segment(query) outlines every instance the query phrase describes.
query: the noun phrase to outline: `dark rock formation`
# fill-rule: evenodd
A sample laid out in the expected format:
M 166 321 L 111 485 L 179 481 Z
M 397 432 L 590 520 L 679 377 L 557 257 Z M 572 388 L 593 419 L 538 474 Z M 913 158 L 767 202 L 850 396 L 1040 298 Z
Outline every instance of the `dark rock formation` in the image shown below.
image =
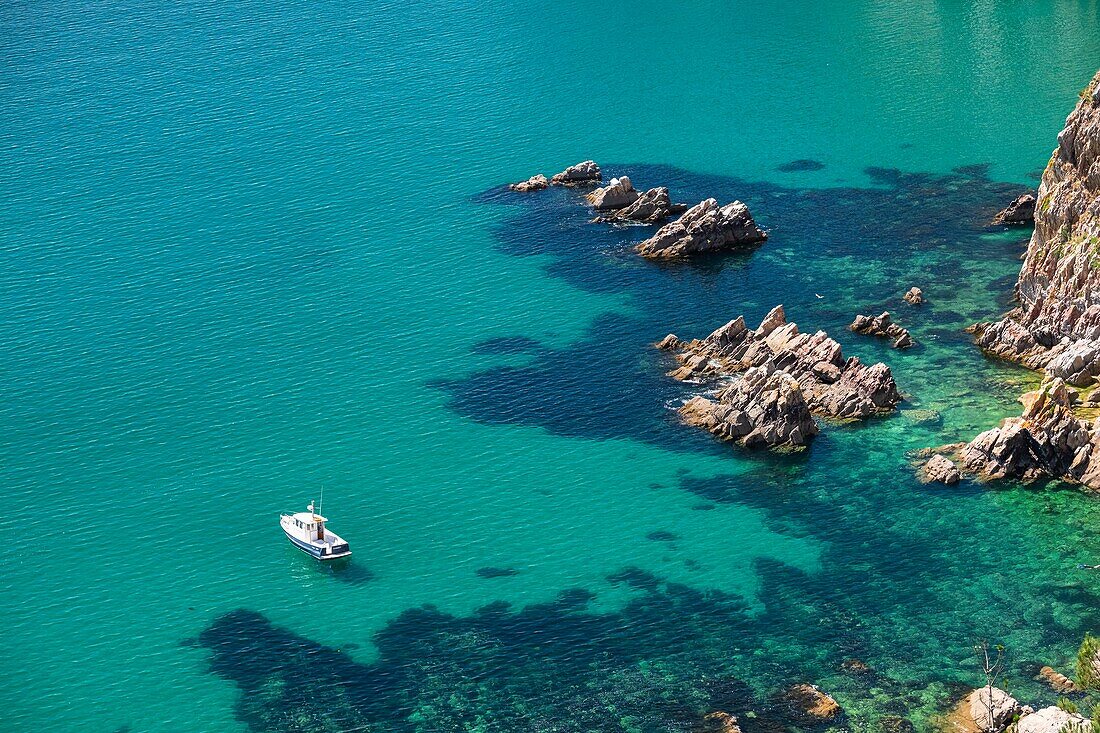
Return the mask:
M 921 472 L 922 480 L 927 483 L 937 482 L 949 485 L 957 484 L 961 479 L 961 474 L 957 466 L 949 459 L 936 453 L 923 466 Z
M 792 721 L 797 725 L 803 726 L 810 725 L 817 725 L 836 721 L 842 716 L 843 711 L 840 705 L 829 695 L 819 689 L 816 685 L 806 684 L 797 684 L 786 689 L 779 700 L 785 706 Z
M 751 245 L 765 240 L 767 236 L 755 223 L 746 205 L 737 200 L 722 207 L 714 198 L 709 198 L 687 210 L 680 218 L 664 226 L 652 237 L 638 244 L 635 250 L 644 257 L 656 259 L 678 258 L 698 253 L 713 252 Z
M 914 343 L 908 331 L 892 322 L 890 314 L 885 311 L 877 317 L 858 315 L 849 327 L 853 332 L 891 339 L 893 347 L 902 349 L 911 347 Z
M 586 195 L 586 200 L 598 211 L 615 210 L 624 208 L 635 202 L 640 195 L 634 188 L 629 177 L 623 176 L 611 180 L 608 185 L 594 190 Z
M 573 187 L 594 185 L 601 180 L 601 169 L 593 160 L 587 160 L 572 166 L 553 176 L 550 180 L 551 185 Z
M 908 304 L 917 305 L 924 303 L 923 291 L 919 288 L 914 286 L 907 291 L 903 296 L 903 298 Z
M 508 185 L 511 190 L 519 192 L 530 192 L 545 189 L 551 185 L 549 181 L 543 174 L 537 174 L 524 181 Z
M 962 449 L 961 456 L 967 470 L 983 478 L 1033 479 L 1040 477 L 1058 477 L 1094 488 L 1100 488 L 1100 420 L 1087 422 L 1075 416 L 1072 411 L 1073 395 L 1060 378 L 1046 380 L 1038 391 L 1025 394 L 1021 399 L 1024 405 L 1022 417 L 1006 419 L 1000 427 L 983 432 Z
M 756 330 L 748 330 L 743 317 L 738 317 L 716 330 L 704 339 L 685 342 L 671 334 L 658 343 L 658 347 L 675 352 L 680 366 L 669 374 L 678 380 L 702 380 L 725 377 L 759 366 L 769 365 L 794 377 L 811 411 L 824 416 L 836 418 L 861 418 L 892 411 L 901 398 L 889 368 L 880 363 L 868 367 L 854 357 L 845 359 L 839 344 L 822 331 L 811 334 L 799 333 L 796 323 L 787 323 L 782 305 L 772 309 Z
M 657 187 L 640 194 L 633 203 L 625 207 L 596 218 L 595 221 L 627 223 L 631 222 L 644 223 L 657 223 L 666 219 L 674 214 L 683 213 L 688 208 L 684 205 L 671 202 L 669 192 L 666 187 Z
M 1016 226 L 1029 225 L 1033 223 L 1037 197 L 1031 193 L 1025 193 L 1017 198 L 993 218 L 991 225 L 1012 225 Z
M 804 446 L 819 431 L 797 381 L 789 374 L 769 364 L 751 368 L 734 384 L 720 392 L 713 401 L 700 396 L 690 399 L 678 410 L 686 423 L 705 429 L 721 439 L 737 442 L 747 447 Z

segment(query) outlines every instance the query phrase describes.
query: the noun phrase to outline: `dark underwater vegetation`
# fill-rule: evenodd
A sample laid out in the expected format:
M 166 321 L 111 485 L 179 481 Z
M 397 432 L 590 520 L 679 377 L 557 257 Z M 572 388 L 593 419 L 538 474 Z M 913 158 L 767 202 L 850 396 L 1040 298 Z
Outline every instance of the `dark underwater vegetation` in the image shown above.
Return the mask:
M 908 451 L 967 438 L 1017 410 L 1015 399 L 1029 374 L 978 354 L 961 328 L 1006 309 L 1026 234 L 987 227 L 988 218 L 1023 187 L 989 180 L 984 166 L 968 166 L 944 176 L 871 168 L 867 186 L 819 189 L 696 174 L 662 165 L 606 166 L 610 175 L 629 174 L 639 187 L 668 185 L 677 201 L 744 199 L 771 237 L 757 250 L 657 266 L 630 251 L 653 228 L 594 225 L 577 192 L 554 189 L 524 196 L 496 188 L 478 197 L 485 205 L 510 207 L 496 234 L 499 248 L 517 257 L 541 257 L 547 273 L 585 291 L 622 294 L 634 305 L 630 313 L 595 317 L 580 342 L 549 349 L 523 334 L 477 343 L 475 355 L 523 358 L 435 384 L 456 413 L 479 423 L 534 426 L 556 434 L 593 440 L 631 439 L 685 455 L 725 456 L 732 470 L 707 479 L 681 474 L 676 488 L 699 498 L 699 511 L 738 503 L 761 511 L 776 532 L 817 541 L 823 548 L 820 568 L 810 573 L 767 559 L 754 563 L 759 590 L 754 599 L 670 581 L 653 572 L 625 566 L 599 586 L 564 591 L 555 601 L 517 608 L 491 599 L 470 616 L 455 616 L 431 607 L 407 609 L 373 638 L 374 656 L 360 658 L 297 635 L 246 609 L 221 616 L 197 638 L 214 673 L 238 686 L 237 717 L 253 731 L 377 730 L 382 731 L 692 731 L 712 709 L 737 713 L 745 732 L 790 730 L 794 723 L 774 696 L 788 684 L 813 681 L 835 696 L 847 711 L 838 729 L 877 731 L 888 716 L 911 719 L 919 730 L 929 729 L 936 713 L 979 680 L 972 647 L 982 637 L 1006 643 L 1013 689 L 1033 701 L 1054 700 L 1033 678 L 1037 664 L 1065 664 L 1083 633 L 1100 622 L 1100 587 L 1073 566 L 1100 551 L 1087 527 L 1100 513 L 1077 492 L 1056 483 L 1023 491 L 1013 487 L 924 487 L 914 479 Z M 665 377 L 669 364 L 650 344 L 669 332 L 699 338 L 740 313 L 753 324 L 780 301 L 803 330 L 826 329 L 852 356 L 888 362 L 907 398 L 898 414 L 860 424 L 828 425 L 807 452 L 795 456 L 735 449 L 679 424 L 669 407 L 694 389 Z M 845 330 L 854 315 L 885 310 L 913 333 L 919 347 L 904 354 Z M 695 570 L 722 558 L 678 556 L 677 533 L 658 527 L 637 541 L 662 543 L 671 559 Z M 611 588 L 630 589 L 630 600 L 615 610 L 591 608 Z M 909 308 L 900 297 L 911 284 L 923 288 L 929 303 Z M 508 566 L 485 566 L 475 572 L 486 580 L 515 573 Z M 857 658 L 871 667 L 868 674 L 851 674 L 842 664 Z

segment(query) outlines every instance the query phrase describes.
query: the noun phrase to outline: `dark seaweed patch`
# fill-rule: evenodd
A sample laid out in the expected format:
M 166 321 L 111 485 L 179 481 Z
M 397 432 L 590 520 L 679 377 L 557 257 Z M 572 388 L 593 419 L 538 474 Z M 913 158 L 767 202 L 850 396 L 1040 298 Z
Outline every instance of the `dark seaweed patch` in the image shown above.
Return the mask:
M 659 530 L 648 533 L 645 538 L 652 541 L 665 542 L 673 542 L 680 538 L 677 535 L 668 531 Z
M 799 159 L 777 166 L 776 171 L 785 172 L 817 171 L 826 167 L 824 163 L 813 159 Z
M 482 578 L 492 578 L 509 577 L 517 575 L 520 572 L 514 568 L 488 566 L 477 569 L 476 574 Z

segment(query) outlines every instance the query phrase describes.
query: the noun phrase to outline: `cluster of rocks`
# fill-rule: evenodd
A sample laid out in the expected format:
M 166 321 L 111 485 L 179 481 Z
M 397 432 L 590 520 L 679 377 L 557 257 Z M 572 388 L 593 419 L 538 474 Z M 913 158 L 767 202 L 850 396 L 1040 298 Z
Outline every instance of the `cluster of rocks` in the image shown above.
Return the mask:
M 904 349 L 913 346 L 914 342 L 909 332 L 892 321 L 890 313 L 885 311 L 876 317 L 858 314 L 849 327 L 853 332 L 891 339 L 893 348 Z
M 768 235 L 757 226 L 748 208 L 743 202 L 737 201 L 721 206 L 715 198 L 709 198 L 687 210 L 680 218 L 662 227 L 650 238 L 638 244 L 634 249 L 644 257 L 655 259 L 671 259 L 702 253 L 714 252 L 752 245 L 765 241 Z
M 923 292 L 920 288 L 913 286 L 903 296 L 904 301 L 912 305 L 918 305 L 924 302 Z
M 992 225 L 1003 225 L 1020 226 L 1032 224 L 1034 220 L 1034 215 L 1037 199 L 1035 195 L 1029 192 L 1021 195 L 995 216 L 991 222 Z
M 715 199 L 709 198 L 692 207 L 672 201 L 667 187 L 654 187 L 643 192 L 636 189 L 628 176 L 621 176 L 610 180 L 606 186 L 597 187 L 586 195 L 586 200 L 598 214 L 592 222 L 631 224 L 658 224 L 678 214 L 679 218 L 658 230 L 653 236 L 638 244 L 635 249 L 642 256 L 653 259 L 668 259 L 753 245 L 764 241 L 768 236 L 755 222 L 747 206 L 738 200 L 722 206 Z M 602 173 L 595 161 L 583 161 L 549 178 L 541 174 L 508 186 L 512 191 L 527 192 L 542 190 L 551 186 L 594 187 L 602 181 Z
M 524 181 L 508 185 L 511 190 L 519 192 L 531 192 L 545 189 L 551 186 L 580 187 L 585 187 L 594 185 L 601 181 L 602 175 L 599 165 L 590 159 L 567 168 L 548 179 L 544 174 L 537 174 Z
M 702 339 L 686 342 L 671 333 L 655 345 L 660 349 L 674 352 L 679 366 L 668 374 L 681 381 L 699 381 L 727 378 L 745 372 L 741 381 L 719 392 L 715 400 L 698 398 L 685 405 L 685 419 L 722 437 L 755 445 L 800 445 L 817 433 L 816 425 L 812 429 L 804 411 L 838 419 L 859 419 L 893 410 L 901 399 L 890 369 L 882 363 L 866 366 L 857 358 L 844 358 L 840 345 L 821 330 L 813 334 L 800 333 L 795 323 L 788 323 L 782 305 L 771 310 L 756 329 L 749 329 L 740 315 Z
M 1011 727 L 1017 733 L 1061 733 L 1066 730 L 1075 733 L 1090 733 L 1091 721 L 1077 713 L 1072 713 L 1053 705 L 1037 710 L 1028 705 L 1022 704 L 1015 698 L 997 687 L 981 687 L 963 698 L 947 718 L 946 729 L 963 733 L 1000 733 Z

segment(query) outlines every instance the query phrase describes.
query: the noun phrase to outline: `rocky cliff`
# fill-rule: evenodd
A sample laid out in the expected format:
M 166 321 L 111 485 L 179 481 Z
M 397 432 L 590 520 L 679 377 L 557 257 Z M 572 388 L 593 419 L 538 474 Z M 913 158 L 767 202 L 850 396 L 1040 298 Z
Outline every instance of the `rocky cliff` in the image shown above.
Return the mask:
M 1034 216 L 1035 227 L 1015 289 L 1020 305 L 999 322 L 977 324 L 973 329 L 982 349 L 1035 368 L 1045 368 L 1062 352 L 1076 345 L 1079 340 L 1100 341 L 1100 72 L 1080 94 L 1080 98 L 1058 138 L 1058 146 L 1045 169 L 1038 192 Z
M 1019 305 L 999 321 L 972 326 L 977 344 L 988 352 L 1046 372 L 1042 388 L 1021 398 L 1025 408 L 1021 417 L 1008 420 L 998 428 L 983 432 L 958 453 L 966 470 L 983 478 L 1010 478 L 1059 477 L 1100 489 L 1100 420 L 1085 420 L 1074 413 L 1077 406 L 1096 407 L 1100 389 L 1093 387 L 1100 378 L 1100 72 L 1080 94 L 1080 98 L 1058 138 L 1058 144 L 1042 176 L 1034 211 L 1034 229 L 1016 286 Z M 1086 400 L 1072 388 L 1093 390 Z

